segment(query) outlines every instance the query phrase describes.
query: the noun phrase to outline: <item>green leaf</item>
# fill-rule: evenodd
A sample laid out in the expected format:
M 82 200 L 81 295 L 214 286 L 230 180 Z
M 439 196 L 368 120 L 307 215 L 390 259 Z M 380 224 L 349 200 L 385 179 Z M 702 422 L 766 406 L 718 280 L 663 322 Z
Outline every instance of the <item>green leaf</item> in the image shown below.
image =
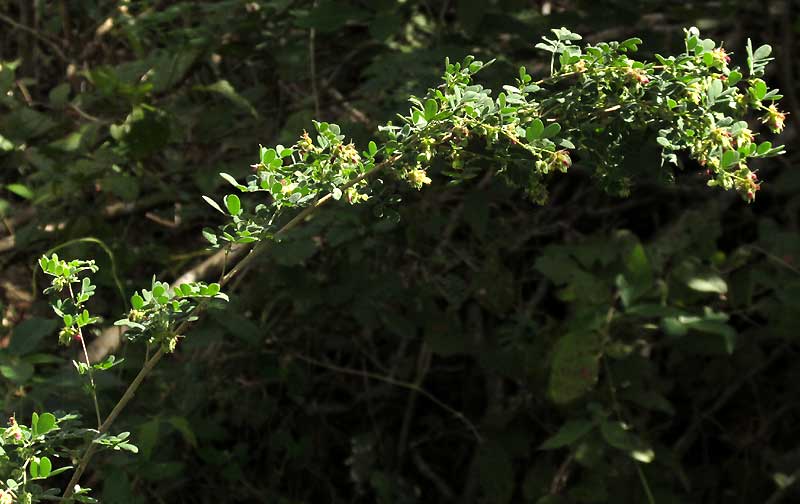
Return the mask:
M 653 450 L 647 446 L 640 438 L 628 430 L 622 422 L 616 421 L 603 421 L 601 424 L 601 433 L 608 445 L 620 450 L 627 452 L 629 456 L 643 463 L 649 463 L 653 461 L 655 457 Z
M 632 52 L 636 52 L 638 49 L 638 45 L 642 45 L 642 39 L 636 37 L 634 38 L 630 38 L 625 40 L 619 44 L 620 49 L 626 50 L 630 50 Z
M 681 323 L 678 317 L 668 316 L 670 317 L 664 317 L 661 321 L 660 326 L 662 330 L 667 336 L 674 337 L 680 337 L 684 336 L 688 333 L 688 329 L 685 325 Z
M 116 360 L 116 357 L 113 355 L 108 355 L 106 359 L 101 362 L 96 363 L 92 365 L 92 368 L 100 371 L 104 371 L 122 363 L 125 359 Z
M 753 55 L 754 60 L 761 60 L 765 59 L 769 57 L 772 51 L 772 46 L 765 44 L 756 49 Z
M 169 422 L 183 437 L 185 441 L 195 448 L 199 445 L 195 434 L 188 419 L 181 416 L 174 416 L 169 418 Z
M 260 117 L 257 111 L 249 101 L 238 93 L 229 81 L 223 79 L 213 84 L 206 86 L 195 86 L 194 89 L 198 91 L 217 93 L 224 97 L 236 105 L 250 113 L 255 118 Z
M 535 49 L 536 48 L 552 53 L 556 52 L 556 47 L 553 45 L 549 43 L 540 42 L 535 45 Z
M 34 372 L 34 366 L 25 360 L 15 359 L 8 364 L 0 365 L 0 374 L 7 379 L 12 381 L 18 384 L 22 384 L 32 377 Z
M 39 477 L 43 478 L 47 478 L 51 473 L 52 468 L 52 464 L 48 457 L 41 457 L 39 463 Z
M 141 449 L 142 456 L 145 460 L 149 460 L 158 441 L 161 420 L 157 417 L 139 425 L 137 439 L 137 441 Z
M 558 431 L 558 432 L 543 442 L 539 447 L 540 450 L 550 450 L 560 448 L 566 446 L 571 445 L 588 433 L 594 428 L 595 423 L 584 419 L 579 420 L 572 420 L 565 423 Z
M 225 196 L 224 201 L 226 207 L 231 215 L 235 216 L 241 214 L 241 203 L 239 197 L 233 194 Z
M 759 155 L 763 155 L 767 153 L 772 147 L 772 146 L 771 142 L 767 141 L 763 141 L 765 142 L 760 143 L 757 148 L 757 154 Z
M 767 85 L 763 80 L 757 79 L 753 85 L 754 96 L 758 100 L 762 100 L 766 96 L 767 92 Z
M 561 130 L 560 124 L 556 123 L 552 123 L 547 126 L 542 133 L 541 138 L 551 138 L 558 134 Z
M 629 277 L 632 281 L 643 284 L 649 284 L 652 280 L 653 275 L 649 260 L 644 248 L 640 243 L 636 243 L 631 249 L 625 258 L 625 267 L 630 274 Z
M 140 184 L 138 178 L 122 174 L 110 174 L 100 180 L 101 187 L 122 199 L 126 201 L 132 201 L 136 200 L 140 192 Z
M 30 107 L 23 106 L 14 109 L 10 112 L 4 114 L 3 123 L 4 132 L 12 140 L 28 141 L 47 132 L 53 128 L 58 124 L 47 114 L 37 111 Z
M 368 143 L 368 151 L 371 156 L 373 156 L 377 153 L 378 149 L 376 144 L 373 140 Z
M 540 138 L 545 128 L 543 122 L 537 118 L 526 128 L 526 139 L 530 142 Z
M 631 450 L 629 453 L 630 456 L 636 460 L 643 463 L 651 463 L 655 458 L 655 453 L 653 449 L 649 448 L 643 448 L 641 449 Z
M 723 85 L 721 80 L 717 79 L 713 79 L 710 84 L 708 91 L 708 97 L 711 104 L 715 103 L 717 98 L 719 97 L 723 90 Z
M 562 336 L 556 343 L 551 362 L 549 393 L 552 400 L 558 404 L 564 404 L 574 401 L 593 388 L 597 382 L 599 371 L 599 363 L 602 352 L 602 338 L 598 333 L 591 331 L 574 331 Z
M 61 107 L 65 105 L 69 99 L 69 95 L 71 91 L 71 87 L 68 82 L 64 82 L 50 90 L 48 94 L 48 98 L 52 105 L 56 107 Z
M 273 160 L 275 160 L 277 156 L 277 153 L 275 149 L 271 149 L 261 146 L 260 149 L 260 159 L 263 164 L 269 166 Z
M 424 112 L 425 119 L 428 121 L 432 121 L 438 111 L 438 103 L 433 99 L 428 99 L 425 103 Z
M 0 135 L 0 151 L 10 152 L 10 151 L 14 150 L 14 143 L 12 142 L 2 135 Z
M 216 235 L 213 230 L 214 229 L 208 228 L 203 228 L 202 230 L 202 234 L 205 239 L 213 245 L 217 245 L 218 241 L 218 239 Z
M 638 437 L 628 431 L 623 423 L 616 421 L 603 421 L 600 429 L 603 437 L 610 446 L 625 451 L 631 451 L 641 449 L 643 444 Z
M 15 194 L 25 199 L 29 199 L 29 200 L 33 198 L 33 191 L 26 186 L 22 184 L 17 183 L 13 183 L 6 186 L 6 189 Z
M 55 428 L 57 423 L 56 419 L 54 415 L 50 413 L 44 413 L 39 416 L 36 431 L 36 435 L 46 434 Z
M 50 319 L 37 317 L 33 317 L 22 322 L 13 328 L 11 340 L 8 346 L 8 352 L 14 355 L 24 355 L 34 351 L 41 340 L 46 336 L 53 334 L 58 325 L 57 321 Z
M 138 453 L 139 450 L 138 447 L 130 443 L 120 443 L 113 448 L 116 449 L 132 452 L 130 453 Z
M 52 477 L 70 470 L 73 469 L 73 466 L 65 466 L 54 470 L 50 473 L 51 478 Z
M 238 189 L 242 190 L 246 190 L 246 187 L 243 185 L 238 183 L 234 177 L 226 173 L 222 172 L 219 173 L 219 174 L 221 178 L 225 179 L 225 180 Z
M 152 293 L 153 297 L 157 299 L 165 294 L 166 290 L 161 284 L 157 284 L 152 288 Z
M 214 200 L 204 195 L 202 197 L 208 204 L 221 213 L 225 214 L 225 213 L 222 209 Z
M 743 76 L 740 72 L 734 70 L 729 73 L 727 82 L 729 86 L 734 86 L 739 82 L 740 82 Z
M 148 82 L 152 83 L 154 93 L 163 93 L 181 82 L 199 56 L 204 53 L 199 48 L 195 47 L 183 47 L 178 49 L 173 48 L 154 51 L 148 60 L 153 62 L 148 65 L 152 67 L 148 70 Z
M 134 309 L 138 310 L 142 309 L 145 303 L 143 298 L 137 293 L 135 293 L 131 298 L 131 305 Z
M 30 462 L 29 468 L 30 476 L 34 479 L 39 477 L 39 465 L 38 458 L 33 458 Z
M 730 167 L 734 164 L 738 163 L 739 159 L 739 155 L 737 151 L 733 150 L 728 150 L 723 153 L 721 161 L 721 167 L 724 168 Z
M 705 292 L 722 294 L 726 294 L 728 290 L 727 285 L 724 279 L 717 275 L 712 273 L 707 273 L 701 276 L 696 276 L 687 280 L 687 285 L 692 289 L 701 292 Z
M 731 326 L 721 321 L 713 320 L 700 320 L 686 325 L 694 330 L 718 336 L 722 339 L 717 338 L 712 346 L 716 348 L 711 348 L 707 345 L 704 351 L 716 352 L 724 352 L 730 355 L 735 351 L 737 340 L 737 334 L 735 329 Z

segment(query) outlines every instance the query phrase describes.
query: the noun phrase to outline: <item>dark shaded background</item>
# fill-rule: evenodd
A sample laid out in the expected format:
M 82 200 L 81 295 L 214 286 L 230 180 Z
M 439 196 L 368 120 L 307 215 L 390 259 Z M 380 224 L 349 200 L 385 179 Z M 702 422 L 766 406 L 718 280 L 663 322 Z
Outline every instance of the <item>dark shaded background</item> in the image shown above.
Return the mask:
M 567 26 L 590 42 L 641 37 L 643 55 L 682 51 L 683 28 L 694 25 L 733 52 L 734 63 L 742 64 L 745 40 L 773 45 L 775 60 L 766 78 L 786 94 L 781 107 L 791 113 L 782 138 L 789 155 L 757 166 L 764 185 L 756 203 L 748 206 L 736 195 L 708 189 L 700 166 L 684 165 L 671 184 L 643 181 L 624 199 L 605 195 L 577 161 L 574 172 L 554 182 L 551 202 L 541 208 L 489 177 L 456 187 L 435 176 L 433 187 L 420 193 L 385 183 L 403 202 L 333 207 L 272 250 L 231 290 L 232 306 L 205 319 L 149 379 L 116 427 L 132 431 L 139 455 L 103 454 L 84 479 L 106 503 L 265 502 L 642 503 L 648 487 L 657 503 L 795 503 L 794 478 L 800 476 L 800 368 L 797 364 L 800 292 L 799 177 L 794 166 L 798 111 L 795 48 L 800 6 L 790 1 L 473 1 L 461 0 L 136 2 L 0 0 L 0 209 L 4 225 L 0 235 L 2 410 L 25 418 L 35 409 L 92 411 L 70 364 L 71 351 L 58 348 L 48 305 L 31 281 L 35 259 L 48 248 L 88 235 L 107 243 L 128 296 L 152 277 L 174 280 L 208 254 L 199 229 L 220 223 L 200 197 L 225 192 L 218 171 L 245 177 L 260 144 L 293 143 L 314 117 L 336 123 L 363 148 L 379 124 L 406 109 L 406 98 L 438 83 L 445 56 L 498 59 L 480 78 L 493 90 L 512 81 L 521 64 L 537 77 L 548 73 L 549 58 L 532 46 L 553 27 Z M 626 272 L 626 253 L 641 242 L 652 265 L 652 289 L 678 310 L 727 313 L 729 320 L 679 333 L 660 315 L 619 314 L 607 329 L 618 348 L 607 349 L 597 388 L 569 407 L 555 407 L 546 395 L 555 342 L 577 328 L 588 309 L 616 307 L 617 278 Z M 610 439 L 597 431 L 559 451 L 536 448 L 568 421 L 586 418 L 593 410 L 621 414 L 640 441 Z M 111 263 L 100 247 L 82 242 L 58 251 L 62 255 L 96 258 L 102 267 L 94 310 L 112 321 L 126 309 L 114 286 Z M 100 381 L 102 407 L 107 412 L 140 366 L 143 349 L 127 345 L 114 351 L 128 360 Z M 700 269 L 721 276 L 729 288 L 725 295 L 693 292 L 681 280 Z M 656 151 L 647 144 L 628 146 L 630 163 L 658 163 Z M 654 449 L 653 463 L 636 465 L 625 452 L 638 441 Z M 719 341 L 733 330 L 737 349 L 729 355 Z M 102 354 L 115 342 L 107 336 L 92 344 Z

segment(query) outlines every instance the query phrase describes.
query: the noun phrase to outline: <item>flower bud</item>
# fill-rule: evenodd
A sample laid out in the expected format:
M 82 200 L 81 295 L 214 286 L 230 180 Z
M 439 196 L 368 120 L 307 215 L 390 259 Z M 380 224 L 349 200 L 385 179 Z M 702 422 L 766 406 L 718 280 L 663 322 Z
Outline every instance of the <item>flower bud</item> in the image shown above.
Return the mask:
M 730 56 L 726 52 L 722 46 L 713 50 L 712 53 L 713 59 L 715 63 L 724 66 L 728 64 L 731 60 Z
M 0 504 L 13 504 L 13 495 L 9 492 L 4 491 L 0 490 Z
M 572 165 L 572 161 L 569 154 L 567 150 L 562 149 L 555 152 L 554 156 L 554 160 L 556 164 L 556 168 L 563 172 L 566 172 L 568 168 Z
M 785 126 L 786 113 L 779 111 L 774 105 L 770 105 L 767 109 L 766 114 L 762 118 L 762 122 L 766 124 L 774 133 L 778 133 L 782 132 Z
M 409 182 L 417 189 L 421 189 L 423 185 L 429 185 L 432 181 L 427 175 L 426 171 L 418 166 L 417 168 L 410 170 L 407 175 Z
M 640 69 L 628 68 L 626 72 L 628 76 L 635 80 L 640 84 L 646 84 L 650 82 L 650 78 L 649 77 L 644 70 Z

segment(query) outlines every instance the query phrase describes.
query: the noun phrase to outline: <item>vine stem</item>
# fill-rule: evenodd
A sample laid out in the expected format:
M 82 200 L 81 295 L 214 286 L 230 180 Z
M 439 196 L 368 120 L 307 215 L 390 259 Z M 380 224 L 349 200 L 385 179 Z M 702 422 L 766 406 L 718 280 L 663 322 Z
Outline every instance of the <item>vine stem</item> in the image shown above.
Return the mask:
M 102 422 L 99 405 L 97 397 L 96 385 L 93 379 L 93 375 L 86 345 L 81 331 L 79 328 L 78 333 L 87 366 L 87 370 L 92 391 L 92 396 L 95 409 L 98 428 L 101 426 Z
M 93 377 L 93 373 L 87 350 L 81 328 L 78 325 L 78 331 L 77 335 L 82 347 L 87 367 L 87 371 L 91 389 L 91 393 L 94 405 L 98 428 L 99 429 L 102 423 L 99 405 L 97 397 L 96 386 Z M 73 303 L 77 305 L 71 283 L 68 286 L 69 293 Z
M 641 467 L 641 464 L 637 461 L 635 464 L 636 469 L 649 503 L 650 504 L 656 504 L 655 498 L 651 490 L 648 482 Z
M 165 354 L 165 350 L 162 346 L 153 356 L 146 360 L 142 368 L 123 394 L 106 419 L 100 424 L 98 408 L 98 434 L 102 435 L 109 431 L 110 427 L 134 396 L 143 381 Z M 299 225 L 309 217 L 318 209 L 333 199 L 332 192 L 318 199 L 313 205 L 305 208 L 276 232 L 273 237 L 282 236 Z M 63 494 L 63 499 L 69 499 L 74 493 L 75 487 L 83 474 L 97 449 L 97 444 L 92 442 L 82 456 Z M 222 287 L 249 265 L 258 254 L 265 249 L 267 242 L 263 241 L 257 245 L 230 270 L 219 282 Z M 395 154 L 342 186 L 341 189 L 347 189 L 364 180 L 376 174 L 402 158 L 402 154 Z M 174 331 L 179 335 L 185 332 L 192 323 L 185 321 Z M 205 308 L 206 304 L 200 304 L 195 312 L 199 315 Z M 443 141 L 448 141 L 449 136 L 444 136 Z

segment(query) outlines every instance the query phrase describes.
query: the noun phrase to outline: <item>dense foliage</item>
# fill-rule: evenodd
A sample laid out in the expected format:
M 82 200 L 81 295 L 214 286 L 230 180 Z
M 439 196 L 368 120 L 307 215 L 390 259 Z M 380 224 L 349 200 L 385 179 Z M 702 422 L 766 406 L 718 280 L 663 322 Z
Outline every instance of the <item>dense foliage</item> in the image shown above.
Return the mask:
M 2 502 L 53 498 L 78 480 L 103 502 L 631 502 L 790 502 L 797 475 L 794 314 L 798 308 L 797 174 L 766 158 L 784 152 L 766 139 L 789 123 L 767 82 L 790 79 L 770 73 L 771 47 L 743 39 L 767 40 L 755 16 L 741 34 L 717 33 L 746 49 L 733 55 L 692 27 L 679 42 L 671 37 L 696 21 L 692 10 L 657 4 L 676 24 L 661 32 L 644 22 L 598 37 L 595 32 L 622 21 L 602 17 L 603 8 L 636 19 L 639 7 L 615 2 L 546 2 L 535 9 L 523 2 L 374 2 L 230 2 L 74 5 L 63 1 L 58 16 L 43 16 L 50 3 L 8 5 L 0 74 L 0 155 L 6 235 L 2 242 L 5 298 L 0 373 L 6 378 L 2 406 L 11 419 L 2 436 Z M 408 113 L 385 124 L 403 100 L 429 88 Z M 750 5 L 729 5 L 725 16 L 744 18 Z M 792 72 L 788 45 L 776 57 Z M 38 297 L 42 275 L 51 298 Z M 287 144 L 261 148 L 253 165 L 254 144 Z M 497 60 L 490 67 L 465 53 Z M 85 488 L 71 497 L 92 501 Z M 443 81 L 434 79 L 448 56 Z M 791 108 L 794 89 L 783 89 Z

